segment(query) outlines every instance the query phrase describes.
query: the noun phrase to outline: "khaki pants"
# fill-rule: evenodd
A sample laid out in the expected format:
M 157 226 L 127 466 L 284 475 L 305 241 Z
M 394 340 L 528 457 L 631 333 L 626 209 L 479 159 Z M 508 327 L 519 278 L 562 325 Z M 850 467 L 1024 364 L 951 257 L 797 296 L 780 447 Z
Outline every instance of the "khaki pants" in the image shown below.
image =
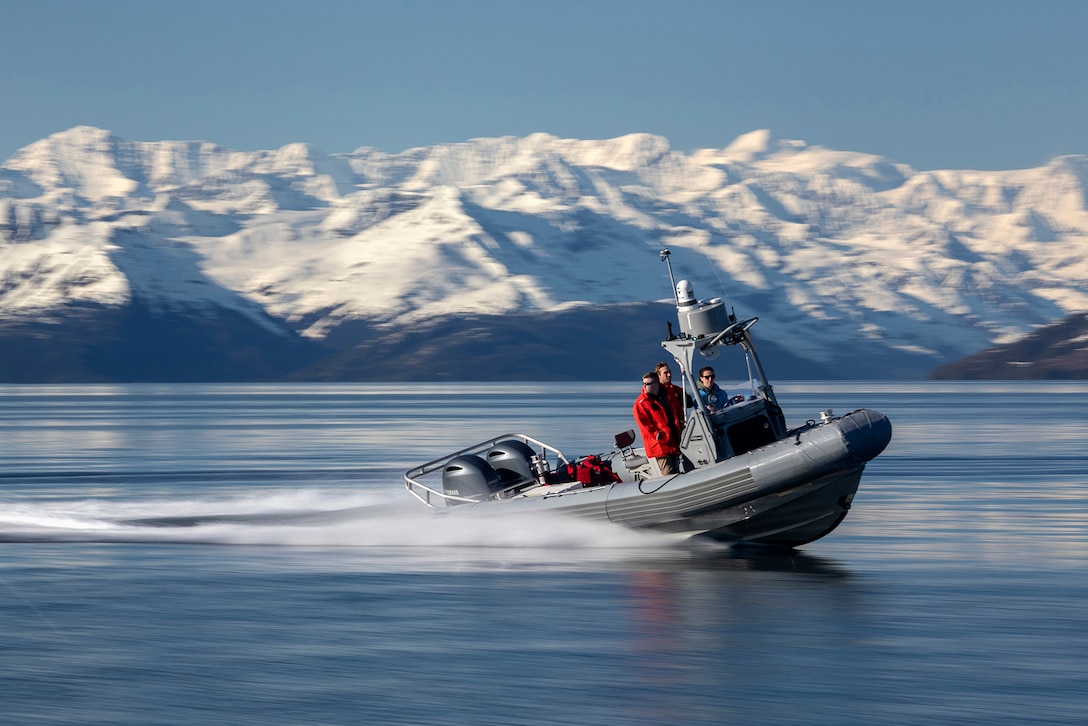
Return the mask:
M 671 454 L 661 457 L 657 457 L 656 460 L 663 475 L 673 475 L 678 473 L 678 469 L 677 465 L 678 461 L 678 454 Z

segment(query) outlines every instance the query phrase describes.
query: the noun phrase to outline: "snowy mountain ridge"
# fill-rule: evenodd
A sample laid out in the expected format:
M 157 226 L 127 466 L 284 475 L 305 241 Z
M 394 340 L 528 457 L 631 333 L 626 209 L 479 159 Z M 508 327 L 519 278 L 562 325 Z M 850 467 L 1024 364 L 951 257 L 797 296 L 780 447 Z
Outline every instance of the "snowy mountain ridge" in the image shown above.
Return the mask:
M 209 317 L 228 309 L 271 331 L 322 339 L 345 322 L 360 320 L 397 327 L 444 316 L 529 314 L 592 305 L 669 299 L 670 285 L 656 252 L 669 246 L 678 275 L 692 280 L 699 298 L 724 297 L 744 316 L 759 315 L 761 336 L 772 335 L 804 358 L 830 365 L 862 348 L 916 357 L 936 367 L 1088 308 L 1088 156 L 1066 156 L 1034 169 L 993 172 L 952 170 L 920 172 L 876 155 L 827 149 L 754 131 L 721 148 L 679 153 L 660 137 L 641 133 L 597 142 L 542 135 L 471 140 L 391 154 L 369 148 L 329 155 L 301 142 L 270 151 L 239 152 L 198 141 L 132 142 L 92 127 L 75 127 L 25 147 L 0 166 L 0 321 L 61 317 L 74 306 L 122 306 L 136 300 L 152 310 Z

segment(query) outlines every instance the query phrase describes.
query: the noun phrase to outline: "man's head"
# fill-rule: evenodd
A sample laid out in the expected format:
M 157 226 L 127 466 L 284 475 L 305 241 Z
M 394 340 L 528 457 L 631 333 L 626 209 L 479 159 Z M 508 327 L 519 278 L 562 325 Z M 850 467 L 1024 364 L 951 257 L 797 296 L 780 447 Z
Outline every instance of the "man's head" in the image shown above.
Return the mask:
M 650 372 L 643 375 L 642 379 L 643 389 L 644 392 L 651 396 L 657 396 L 660 391 L 660 383 L 656 372 Z
M 699 370 L 699 381 L 704 387 L 709 388 L 715 383 L 716 374 L 713 368 L 714 367 L 706 366 Z
M 663 385 L 671 384 L 672 378 L 671 368 L 667 362 L 659 362 L 655 367 L 655 372 L 658 378 L 659 382 Z

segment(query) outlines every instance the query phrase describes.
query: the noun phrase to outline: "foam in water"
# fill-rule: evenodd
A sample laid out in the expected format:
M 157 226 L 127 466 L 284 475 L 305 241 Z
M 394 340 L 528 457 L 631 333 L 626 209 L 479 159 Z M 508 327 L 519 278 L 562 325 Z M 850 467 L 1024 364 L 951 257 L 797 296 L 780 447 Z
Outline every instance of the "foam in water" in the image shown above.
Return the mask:
M 474 517 L 436 517 L 433 511 L 404 500 L 400 492 L 346 492 L 342 490 L 303 489 L 255 493 L 225 497 L 149 499 L 124 501 L 97 499 L 7 504 L 0 511 L 0 540 L 197 543 L 210 544 L 406 548 L 606 549 L 659 547 L 673 538 L 631 530 L 617 525 L 545 514 Z

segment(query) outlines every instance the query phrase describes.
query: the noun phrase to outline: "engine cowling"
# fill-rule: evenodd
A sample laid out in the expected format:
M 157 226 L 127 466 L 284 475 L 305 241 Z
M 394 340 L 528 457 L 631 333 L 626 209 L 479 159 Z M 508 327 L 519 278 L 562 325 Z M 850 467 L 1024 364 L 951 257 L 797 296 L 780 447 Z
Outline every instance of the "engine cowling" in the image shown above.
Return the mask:
M 502 480 L 499 474 L 488 462 L 476 455 L 467 454 L 452 458 L 443 468 L 442 479 L 444 494 L 480 501 L 488 499 L 492 493 L 503 488 Z

